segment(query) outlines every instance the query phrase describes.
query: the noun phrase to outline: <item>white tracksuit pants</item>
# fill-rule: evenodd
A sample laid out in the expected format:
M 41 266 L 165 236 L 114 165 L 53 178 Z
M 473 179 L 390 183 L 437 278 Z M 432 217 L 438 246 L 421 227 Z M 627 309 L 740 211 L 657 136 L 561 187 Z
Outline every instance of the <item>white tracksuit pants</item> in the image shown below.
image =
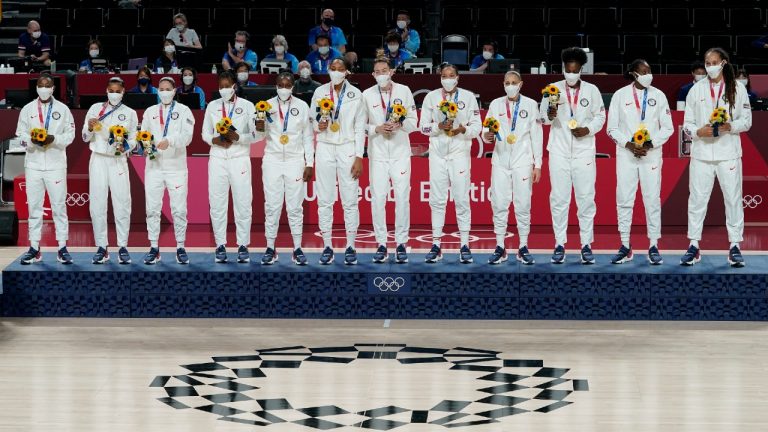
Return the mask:
M 265 235 L 268 247 L 274 248 L 279 226 L 280 218 L 284 201 L 291 233 L 294 240 L 294 249 L 300 248 L 303 228 L 303 204 L 306 193 L 306 184 L 303 180 L 303 174 L 305 167 L 305 163 L 303 159 L 283 161 L 271 158 L 263 158 L 262 163 L 262 172 L 265 201 Z
M 117 157 L 113 155 L 104 155 L 92 152 L 89 164 L 89 184 L 90 214 L 93 227 L 96 246 L 106 248 L 108 244 L 107 211 L 107 200 L 110 193 L 117 234 L 117 246 L 122 247 L 127 247 L 130 226 L 131 200 L 128 163 L 126 157 Z
M 237 244 L 243 246 L 249 246 L 252 218 L 252 195 L 251 162 L 250 157 L 240 157 L 229 159 L 210 157 L 208 168 L 208 179 L 210 214 L 216 245 L 226 245 L 227 237 L 227 220 L 230 188 L 231 189 L 236 227 L 236 234 Z
M 372 219 L 376 241 L 380 245 L 386 245 L 388 233 L 386 218 L 386 203 L 390 194 L 390 190 L 394 189 L 395 211 L 395 241 L 397 245 L 407 243 L 409 237 L 410 219 L 410 192 L 411 164 L 410 157 L 398 160 L 369 160 L 369 172 L 371 195 L 371 203 Z
M 41 238 L 41 234 L 43 222 L 43 210 L 45 192 L 48 192 L 56 233 L 56 239 L 61 247 L 65 245 L 68 238 L 67 189 L 66 169 L 46 171 L 25 168 L 25 183 L 29 213 L 28 220 L 29 242 L 38 249 Z
M 359 224 L 358 193 L 359 182 L 351 176 L 351 169 L 355 160 L 355 148 L 354 143 L 335 145 L 319 142 L 316 148 L 315 162 L 316 180 L 315 185 L 318 204 L 319 227 L 322 234 L 325 246 L 331 246 L 333 221 L 333 207 L 337 197 L 337 180 L 338 182 L 338 194 L 341 198 L 348 246 L 354 247 L 355 240 Z
M 470 176 L 471 161 L 468 155 L 451 159 L 446 159 L 431 153 L 429 157 L 430 192 L 429 201 L 431 209 L 431 215 L 433 235 L 433 243 L 439 246 L 443 235 L 443 230 L 447 203 L 450 189 L 450 194 L 455 206 L 457 223 L 461 238 L 461 245 L 467 245 L 469 241 L 469 235 L 471 227 L 471 212 L 469 192 L 471 183 Z
M 629 150 L 619 148 L 616 155 L 617 181 L 616 195 L 618 222 L 618 228 L 622 243 L 626 246 L 630 246 L 630 234 L 638 184 L 639 181 L 646 218 L 647 234 L 651 245 L 655 245 L 661 236 L 661 203 L 660 198 L 663 160 L 661 157 L 660 150 L 656 150 L 648 156 L 640 158 L 635 157 Z
M 697 241 L 701 240 L 703 225 L 711 192 L 716 178 L 719 182 L 724 199 L 728 235 L 730 243 L 737 243 L 743 241 L 744 221 L 742 182 L 742 161 L 741 158 L 732 160 L 711 162 L 691 159 L 689 174 L 688 226 L 688 239 Z
M 493 213 L 494 232 L 498 240 L 506 237 L 507 232 L 510 203 L 514 204 L 514 210 L 518 233 L 520 238 L 519 247 L 526 246 L 530 230 L 532 183 L 531 179 L 532 169 L 531 164 L 513 168 L 507 168 L 503 166 L 494 164 L 492 168 L 491 187 L 491 204 Z M 503 241 L 499 246 L 505 247 Z
M 163 171 L 152 169 L 145 171 L 145 187 L 146 215 L 148 238 L 152 247 L 157 247 L 160 233 L 160 227 L 162 203 L 165 190 L 168 191 L 176 241 L 178 248 L 184 247 L 187 225 L 188 171 Z
M 550 203 L 556 244 L 565 245 L 567 241 L 568 216 L 571 200 L 571 192 L 573 188 L 577 207 L 577 215 L 579 220 L 581 245 L 591 244 L 593 240 L 593 234 L 594 218 L 596 213 L 595 194 L 596 168 L 595 158 L 585 158 L 571 159 L 550 154 L 549 165 L 551 184 Z

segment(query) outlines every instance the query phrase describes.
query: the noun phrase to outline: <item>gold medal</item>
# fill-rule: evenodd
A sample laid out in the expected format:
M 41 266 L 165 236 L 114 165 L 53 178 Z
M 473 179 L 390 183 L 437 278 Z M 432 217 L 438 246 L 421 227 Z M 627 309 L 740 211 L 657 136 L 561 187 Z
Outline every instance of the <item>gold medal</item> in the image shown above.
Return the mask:
M 517 139 L 516 135 L 512 133 L 507 136 L 506 140 L 508 144 L 512 144 L 516 143 Z
M 568 123 L 568 128 L 572 130 L 577 128 L 578 127 L 578 123 L 575 119 L 571 119 Z
M 93 130 L 96 132 L 100 132 L 102 129 L 102 123 L 100 122 L 96 122 L 93 127 Z
M 284 145 L 288 144 L 289 140 L 289 139 L 288 135 L 284 134 L 282 134 L 279 139 L 280 143 L 283 145 Z
M 330 126 L 330 130 L 333 132 L 339 132 L 340 128 L 340 127 L 339 123 L 332 123 Z

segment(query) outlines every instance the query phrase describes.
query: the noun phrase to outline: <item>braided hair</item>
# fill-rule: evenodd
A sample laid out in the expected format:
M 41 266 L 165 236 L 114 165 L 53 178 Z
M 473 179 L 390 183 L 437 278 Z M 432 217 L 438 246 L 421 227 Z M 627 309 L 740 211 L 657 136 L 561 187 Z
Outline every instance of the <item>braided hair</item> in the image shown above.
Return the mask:
M 728 53 L 724 49 L 717 47 L 711 48 L 706 52 L 705 57 L 711 53 L 715 53 L 727 63 L 723 67 L 722 72 L 725 85 L 725 97 L 730 109 L 731 112 L 736 103 L 736 89 L 735 72 L 730 60 Z

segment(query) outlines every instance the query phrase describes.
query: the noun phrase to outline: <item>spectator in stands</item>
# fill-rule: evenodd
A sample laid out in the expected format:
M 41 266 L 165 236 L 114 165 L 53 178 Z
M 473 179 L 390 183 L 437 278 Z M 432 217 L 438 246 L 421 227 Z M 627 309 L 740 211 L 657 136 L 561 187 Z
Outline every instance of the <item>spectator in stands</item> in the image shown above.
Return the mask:
M 33 61 L 38 62 L 42 62 L 48 67 L 51 62 L 51 48 L 49 36 L 41 31 L 40 24 L 34 20 L 30 20 L 27 26 L 27 31 L 20 35 L 18 45 L 18 57 L 23 58 L 28 56 Z
M 81 72 L 93 72 L 94 70 L 93 66 L 92 59 L 99 58 L 103 58 L 103 51 L 101 43 L 99 40 L 94 39 L 88 42 L 88 58 L 80 62 L 78 70 Z
M 235 86 L 236 93 L 240 98 L 243 94 L 242 89 L 246 87 L 254 87 L 258 85 L 258 84 L 249 80 L 249 67 L 247 63 L 241 62 L 236 65 L 234 69 L 237 79 Z
M 179 88 L 179 93 L 184 94 L 196 93 L 199 94 L 200 100 L 200 105 L 201 109 L 205 109 L 206 104 L 205 101 L 205 94 L 203 90 L 198 86 L 196 81 L 197 73 L 195 69 L 191 67 L 184 67 L 181 72 L 182 76 L 182 84 Z
M 359 68 L 358 59 L 357 53 L 353 51 L 348 51 L 343 54 L 343 58 L 348 65 L 348 71 L 351 73 L 355 73 L 359 72 Z
M 496 41 L 488 41 L 483 44 L 482 50 L 483 48 L 482 54 L 478 55 L 474 58 L 470 67 L 470 71 L 482 72 L 486 72 L 491 60 L 501 60 L 505 58 L 498 53 L 498 45 Z
M 681 87 L 678 93 L 677 102 L 685 102 L 687 97 L 688 93 L 695 83 L 703 79 L 707 76 L 706 70 L 703 63 L 700 61 L 694 61 L 691 66 L 691 73 L 693 77 L 693 81 Z
M 174 69 L 178 67 L 177 65 L 176 52 L 176 45 L 172 39 L 165 39 L 164 43 L 163 52 L 161 56 L 156 59 L 155 66 L 155 71 L 159 73 L 167 73 Z
M 342 53 L 346 52 L 346 46 L 347 42 L 343 30 L 334 26 L 334 21 L 335 15 L 333 9 L 326 9 L 322 11 L 320 24 L 310 30 L 308 38 L 308 44 L 313 51 L 317 50 L 317 44 L 316 40 L 319 35 L 324 35 L 328 37 L 332 47 Z
M 745 86 L 749 99 L 751 107 L 754 107 L 759 96 L 753 91 L 752 91 L 748 72 L 743 68 L 737 70 L 736 75 L 736 81 L 740 83 Z
M 119 0 L 118 2 L 118 6 L 123 9 L 136 9 L 141 6 L 141 0 Z
M 176 46 L 188 47 L 202 49 L 201 43 L 196 31 L 187 27 L 188 23 L 185 14 L 179 13 L 174 16 L 174 26 L 167 34 L 166 38 L 173 40 Z
M 264 60 L 283 60 L 288 62 L 290 70 L 294 73 L 298 73 L 298 66 L 299 62 L 296 57 L 288 52 L 288 44 L 286 38 L 281 35 L 276 35 L 272 40 L 273 52 L 264 57 Z
M 138 70 L 137 75 L 137 85 L 126 92 L 129 93 L 157 94 L 157 89 L 152 85 L 151 80 L 152 73 L 149 67 L 145 66 Z
M 312 72 L 316 74 L 327 74 L 329 65 L 333 59 L 340 58 L 344 55 L 334 48 L 330 46 L 331 39 L 326 35 L 321 34 L 317 36 L 315 43 L 317 49 L 309 53 L 306 59 L 310 64 L 312 68 Z
M 409 27 L 411 22 L 409 13 L 405 10 L 400 10 L 397 15 L 396 22 L 396 27 L 393 31 L 397 32 L 401 37 L 401 47 L 411 53 L 415 57 L 420 45 L 420 37 L 417 31 Z
M 250 70 L 257 71 L 258 57 L 256 53 L 247 47 L 247 43 L 251 37 L 247 31 L 237 31 L 235 34 L 235 43 L 233 48 L 232 44 L 228 44 L 228 50 L 224 55 L 222 61 L 222 66 L 224 70 L 229 70 L 233 68 L 233 66 L 241 62 L 244 62 L 249 65 Z
M 309 62 L 305 61 L 302 61 L 298 64 L 299 78 L 294 85 L 294 94 L 313 93 L 315 89 L 321 86 L 321 84 L 311 78 L 312 68 Z
M 389 32 L 385 37 L 385 43 L 384 52 L 386 57 L 389 61 L 393 69 L 401 69 L 405 60 L 412 58 L 411 52 L 401 48 L 401 36 L 396 32 Z

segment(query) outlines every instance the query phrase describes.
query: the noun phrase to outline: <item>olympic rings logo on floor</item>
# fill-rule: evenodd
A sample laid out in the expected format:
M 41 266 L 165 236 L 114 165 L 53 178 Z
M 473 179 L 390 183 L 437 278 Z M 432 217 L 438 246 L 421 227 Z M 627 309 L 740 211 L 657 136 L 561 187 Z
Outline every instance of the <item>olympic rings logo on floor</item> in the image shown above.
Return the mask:
M 89 202 L 89 193 L 68 193 L 66 202 L 67 206 L 76 206 L 81 207 Z
M 754 209 L 762 203 L 763 199 L 761 195 L 744 195 L 743 198 L 743 207 L 745 208 Z
M 384 292 L 389 291 L 396 292 L 405 285 L 405 280 L 401 277 L 394 277 L 396 278 L 388 277 L 376 277 L 373 281 L 373 285 L 381 291 Z

